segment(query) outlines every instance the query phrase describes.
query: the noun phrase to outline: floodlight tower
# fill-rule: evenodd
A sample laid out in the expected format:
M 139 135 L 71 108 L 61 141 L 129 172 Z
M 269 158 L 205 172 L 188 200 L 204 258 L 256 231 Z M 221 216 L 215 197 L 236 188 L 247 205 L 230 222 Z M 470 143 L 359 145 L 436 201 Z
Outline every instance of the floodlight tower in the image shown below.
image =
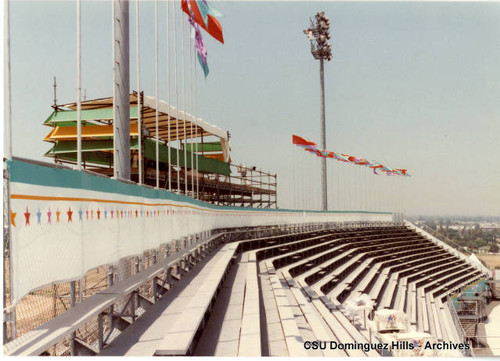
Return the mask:
M 333 57 L 331 51 L 331 44 L 326 41 L 330 39 L 329 27 L 330 29 L 330 21 L 323 11 L 318 11 L 314 18 L 310 18 L 310 28 L 303 30 L 310 40 L 311 44 L 311 52 L 314 58 L 320 61 L 320 77 L 321 99 L 321 147 L 324 151 L 326 148 L 325 115 L 325 101 L 324 78 L 324 60 L 330 61 Z M 327 179 L 326 158 L 322 158 L 322 210 L 328 210 L 327 193 Z

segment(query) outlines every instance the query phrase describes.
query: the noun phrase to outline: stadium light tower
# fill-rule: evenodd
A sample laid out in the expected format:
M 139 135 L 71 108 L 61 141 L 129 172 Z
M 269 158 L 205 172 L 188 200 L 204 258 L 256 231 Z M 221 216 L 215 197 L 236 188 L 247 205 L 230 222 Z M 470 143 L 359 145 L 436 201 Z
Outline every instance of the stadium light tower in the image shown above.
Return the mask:
M 325 59 L 329 61 L 333 58 L 331 51 L 331 44 L 326 41 L 330 39 L 330 22 L 324 11 L 318 11 L 314 18 L 310 18 L 310 28 L 303 30 L 310 40 L 311 44 L 311 52 L 314 58 L 320 61 L 320 77 L 321 99 L 321 147 L 324 151 L 326 149 L 325 114 L 325 100 L 324 77 L 324 61 Z M 322 210 L 328 210 L 327 193 L 327 181 L 326 158 L 322 158 Z

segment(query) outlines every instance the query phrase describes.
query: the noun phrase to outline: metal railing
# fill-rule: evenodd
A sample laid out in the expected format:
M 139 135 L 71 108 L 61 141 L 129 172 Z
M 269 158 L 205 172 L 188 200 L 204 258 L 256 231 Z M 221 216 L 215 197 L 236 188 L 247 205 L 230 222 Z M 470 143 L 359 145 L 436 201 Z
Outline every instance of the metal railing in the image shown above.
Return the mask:
M 491 271 L 483 265 L 472 261 L 465 255 L 430 233 L 408 221 L 405 221 L 406 225 L 422 235 L 425 236 L 437 245 L 447 250 L 471 266 L 477 269 L 481 272 L 491 277 Z

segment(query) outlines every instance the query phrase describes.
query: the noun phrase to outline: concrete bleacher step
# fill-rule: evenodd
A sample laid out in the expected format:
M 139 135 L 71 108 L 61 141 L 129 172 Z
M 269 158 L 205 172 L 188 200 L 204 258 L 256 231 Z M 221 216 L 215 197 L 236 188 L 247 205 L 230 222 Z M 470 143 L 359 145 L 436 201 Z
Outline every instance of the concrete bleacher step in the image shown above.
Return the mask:
M 167 308 L 161 316 L 171 316 L 171 320 L 165 324 L 165 330 L 163 339 L 156 345 L 154 355 L 162 356 L 175 355 L 190 355 L 194 350 L 199 332 L 204 327 L 207 316 L 210 312 L 218 292 L 221 287 L 230 266 L 231 260 L 235 253 L 237 246 L 236 244 L 226 244 L 215 256 L 213 262 L 206 266 L 206 270 L 192 280 L 184 292 L 174 301 L 183 304 L 177 309 Z
M 379 272 L 381 264 L 381 262 L 376 264 L 375 264 L 360 282 L 351 293 L 344 302 L 349 301 L 350 301 L 358 296 L 363 293 L 365 293 L 368 286 L 377 275 Z
M 381 297 L 380 298 L 381 300 L 378 309 L 391 309 L 392 302 L 394 297 L 395 290 L 398 283 L 397 279 L 397 275 L 393 274 L 391 274 L 386 287 Z
M 239 340 L 244 299 L 248 254 L 243 254 L 237 261 L 236 265 L 232 266 L 227 278 L 223 285 L 205 329 L 195 349 L 194 356 L 235 356 L 238 354 Z
M 277 275 L 275 274 L 269 274 L 269 278 L 274 295 L 277 308 L 288 352 L 289 355 L 293 357 L 300 356 L 309 356 L 303 346 L 303 340 L 296 322 L 295 317 L 291 308 L 286 294 Z
M 476 273 L 469 274 L 467 269 L 463 271 L 458 271 L 448 277 L 452 279 L 445 280 L 441 280 L 438 286 L 431 291 L 435 298 L 437 298 L 437 295 L 446 293 L 452 289 L 470 283 L 479 278 L 479 271 L 474 272 Z
M 377 273 L 379 269 L 386 267 L 387 260 L 384 259 L 373 264 L 370 269 L 358 283 L 344 302 L 351 301 L 355 298 L 362 293 L 366 293 L 369 285 Z M 411 258 L 412 260 L 411 264 L 414 265 L 420 262 L 414 259 L 415 255 L 409 255 L 403 258 Z M 432 255 L 435 251 L 430 251 L 428 252 L 423 252 L 420 256 L 424 257 L 427 255 Z M 368 265 L 373 262 L 373 258 L 370 258 L 365 261 Z M 400 271 L 396 272 L 395 273 L 398 279 Z M 399 253 L 405 253 L 404 251 Z
M 362 254 L 352 255 L 348 252 L 340 255 L 331 260 L 334 261 L 328 263 L 333 263 L 339 260 L 345 259 L 346 257 L 350 257 L 347 261 L 335 269 L 328 272 L 328 277 L 324 277 L 323 279 L 317 281 L 319 289 L 335 278 L 335 279 L 340 280 L 340 274 L 353 265 L 360 261 L 363 256 Z M 341 282 L 342 285 L 345 285 L 345 282 Z M 340 288 L 343 286 L 339 287 Z
M 401 270 L 394 273 L 399 281 L 398 289 L 397 289 L 393 307 L 395 309 L 406 311 L 408 306 L 406 300 L 408 285 L 408 280 L 409 276 L 400 277 L 401 273 L 406 273 L 414 269 L 419 269 L 426 266 L 426 265 L 430 265 L 436 262 L 434 259 L 433 261 L 421 263 L 410 268 Z M 414 275 L 425 271 L 422 270 L 414 273 Z
M 447 305 L 442 303 L 439 299 L 435 299 L 436 308 L 440 311 L 440 317 L 443 321 L 442 323 L 445 329 L 447 337 L 446 341 L 450 341 L 456 343 L 460 343 L 461 341 L 458 330 L 455 326 L 452 318 L 451 313 Z
M 425 296 L 424 292 L 421 288 L 417 288 L 417 316 L 418 314 L 417 321 L 418 319 L 417 327 L 417 331 L 422 332 L 429 332 L 429 322 L 428 307 Z
M 332 257 L 328 257 L 324 258 L 325 255 L 346 247 L 347 244 L 351 244 L 359 246 L 362 243 L 370 243 L 374 240 L 367 240 L 366 238 L 370 231 L 359 240 L 360 235 L 345 235 L 341 238 L 333 239 L 318 246 L 318 245 L 302 249 L 295 255 L 287 257 L 298 263 L 302 257 L 302 260 L 307 259 L 312 267 L 312 265 L 318 266 L 323 263 L 332 263 Z M 313 251 L 316 250 L 313 255 L 308 255 L 308 251 Z M 339 261 L 342 257 L 335 256 Z M 300 262 L 304 265 L 308 262 Z M 279 257 L 276 257 L 279 264 Z M 384 242 L 389 240 L 384 238 Z M 375 234 L 371 236 L 377 237 Z M 300 264 L 297 268 L 301 268 Z M 309 267 L 305 267 L 306 271 Z M 346 251 L 350 251 L 347 248 Z M 345 258 L 345 251 L 344 256 Z
M 259 289 L 257 272 L 257 260 L 255 252 L 251 252 L 248 256 L 246 275 L 245 294 L 239 343 L 238 356 L 262 356 L 261 349 L 261 337 L 260 316 Z
M 269 277 L 271 274 L 275 274 L 275 272 L 269 274 L 265 261 L 261 261 L 258 266 L 264 312 L 265 314 L 265 320 L 267 332 L 264 335 L 267 341 L 267 354 L 270 356 L 285 357 L 289 355 L 278 310 L 276 303 L 274 294 Z
M 342 343 L 369 343 L 368 339 L 354 326 L 340 310 L 326 299 L 326 297 L 317 298 L 311 299 L 312 303 L 328 325 L 337 338 Z M 366 353 L 361 350 L 346 350 L 347 354 L 352 357 L 360 357 L 369 356 L 378 357 L 379 355 L 376 351 L 371 350 Z
M 334 341 L 339 342 L 335 335 L 328 327 L 312 305 L 310 301 L 308 301 L 302 290 L 297 287 L 291 286 L 290 289 L 295 298 L 297 303 L 301 309 L 314 334 L 314 340 Z M 321 351 L 323 356 L 332 357 L 342 357 L 347 356 L 345 352 L 341 350 L 328 348 Z
M 407 296 L 407 313 L 410 317 L 410 324 L 416 326 L 417 322 L 417 317 L 416 300 L 417 298 L 415 284 L 411 283 L 408 288 L 407 291 L 408 291 Z
M 389 269 L 383 269 L 371 290 L 368 293 L 371 299 L 372 299 L 375 303 L 378 298 L 381 291 L 384 285 L 388 280 L 389 274 Z
M 348 319 L 341 310 L 343 306 L 334 299 L 330 300 L 323 294 L 320 289 L 314 286 L 310 287 L 302 280 L 297 280 L 297 284 L 304 290 L 306 295 L 329 327 L 341 343 L 357 342 L 358 343 L 367 343 L 370 334 L 368 330 L 364 329 L 357 329 Z M 380 355 L 375 351 L 371 350 L 362 356 L 374 356 L 376 357 Z M 350 350 L 346 353 L 352 352 L 356 356 L 360 356 L 358 350 Z
M 315 335 L 313 325 L 310 324 L 305 316 L 303 311 L 299 304 L 290 287 L 288 282 L 282 276 L 281 272 L 277 272 L 277 276 L 280 280 L 281 285 L 288 299 L 288 302 L 293 313 L 301 336 L 304 341 L 309 340 L 315 340 L 317 339 Z M 309 357 L 320 357 L 324 356 L 322 350 L 318 349 L 314 349 L 305 349 Z
M 406 298 L 407 288 L 407 279 L 405 278 L 403 279 L 399 279 L 396 291 L 397 292 L 393 306 L 393 309 L 404 311 L 404 307 Z
M 426 294 L 427 304 L 427 310 L 428 308 L 430 323 L 432 319 L 432 323 L 434 330 L 433 334 L 439 341 L 448 339 L 446 331 L 443 326 L 447 320 L 443 318 L 441 313 L 438 308 L 431 294 Z M 432 326 L 431 328 L 430 333 L 432 330 Z
M 338 341 L 336 337 L 326 324 L 322 318 L 308 299 L 304 292 L 285 270 L 284 272 L 280 272 L 282 279 L 285 279 L 292 296 L 294 297 L 294 302 L 299 308 L 312 333 L 312 337 L 307 340 Z M 345 352 L 341 350 L 328 348 L 324 350 L 320 350 L 321 356 L 336 357 L 341 357 L 346 356 Z
M 373 259 L 380 259 L 380 256 L 371 257 L 363 262 L 368 265 L 372 264 L 370 269 L 354 287 L 349 296 L 343 302 L 351 301 L 362 293 L 366 293 L 367 289 L 370 284 L 376 284 L 372 280 L 376 275 L 378 270 L 389 268 L 389 273 L 395 276 L 393 279 L 397 281 L 399 278 L 400 271 L 394 272 L 392 271 L 393 267 L 400 268 L 402 264 L 400 262 L 407 258 L 411 259 L 410 265 L 414 265 L 418 262 L 415 258 L 415 254 L 408 254 L 408 250 L 404 250 L 391 255 L 397 258 L 398 262 L 395 266 L 389 266 L 390 262 L 386 259 L 373 263 Z M 397 294 L 390 297 L 391 303 L 389 304 L 384 304 L 383 308 L 395 308 L 396 298 L 401 301 L 401 293 L 396 290 Z M 347 283 L 349 279 L 353 279 L 363 271 L 362 267 L 358 267 L 352 276 L 345 280 Z M 432 254 L 434 252 L 430 251 L 428 252 L 423 252 L 422 257 Z M 388 284 L 389 292 L 394 290 L 392 284 Z M 400 259 L 400 255 L 406 255 Z
M 213 312 L 216 319 L 210 319 L 195 351 L 195 355 L 200 356 L 262 356 L 260 341 L 261 332 L 260 327 L 259 292 L 255 251 L 249 251 L 242 254 L 232 278 L 228 284 L 224 283 L 222 290 Z
M 154 354 L 156 345 L 162 340 L 165 330 L 165 325 L 169 325 L 175 318 L 175 312 L 171 312 L 167 313 L 167 308 L 171 311 L 176 309 L 180 312 L 187 297 L 181 297 L 194 291 L 188 290 L 192 280 L 207 270 L 205 267 L 213 262 L 218 262 L 217 253 L 208 257 L 203 261 L 185 277 L 183 277 L 176 283 L 174 287 L 170 290 L 146 312 L 142 316 L 137 319 L 135 323 L 125 329 L 113 342 L 103 349 L 99 356 L 143 356 L 147 355 L 151 356 Z

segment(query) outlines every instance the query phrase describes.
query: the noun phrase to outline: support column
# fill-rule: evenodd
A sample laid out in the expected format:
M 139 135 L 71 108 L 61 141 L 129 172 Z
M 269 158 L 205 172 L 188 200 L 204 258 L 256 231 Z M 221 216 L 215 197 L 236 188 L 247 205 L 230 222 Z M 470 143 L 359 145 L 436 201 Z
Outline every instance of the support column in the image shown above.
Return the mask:
M 114 150 L 114 177 L 118 179 L 130 180 L 130 102 L 129 95 L 130 89 L 129 44 L 129 1 L 123 0 L 113 0 L 113 82 L 113 108 Z

